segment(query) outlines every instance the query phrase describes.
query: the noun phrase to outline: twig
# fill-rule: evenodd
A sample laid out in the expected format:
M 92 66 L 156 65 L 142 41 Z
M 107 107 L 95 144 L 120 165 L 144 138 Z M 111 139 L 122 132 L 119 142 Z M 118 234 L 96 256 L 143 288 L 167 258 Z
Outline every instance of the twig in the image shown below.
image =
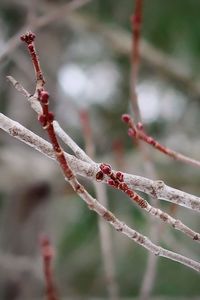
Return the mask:
M 200 83 L 198 79 L 193 77 L 190 71 L 174 58 L 166 54 L 160 50 L 144 39 L 141 39 L 140 44 L 141 58 L 143 62 L 149 65 L 154 69 L 160 73 L 158 74 L 180 85 L 185 91 L 189 91 L 193 96 L 199 99 L 200 93 Z M 131 51 L 132 47 L 132 38 L 130 33 L 115 24 L 112 27 L 111 24 L 107 24 L 103 23 L 96 19 L 86 15 L 78 13 L 73 13 L 67 18 L 67 22 L 78 25 L 97 32 L 106 38 L 107 42 L 114 51 L 122 55 L 130 56 Z
M 136 90 L 136 84 L 138 76 L 138 71 L 140 59 L 140 42 L 141 28 L 142 16 L 143 0 L 136 0 L 135 9 L 135 11 L 131 19 L 132 27 L 132 41 L 131 62 L 131 72 L 130 79 L 131 103 L 133 111 L 134 114 L 137 121 L 141 121 L 141 115 L 138 103 L 138 98 Z
M 54 128 L 56 132 L 56 133 L 63 142 L 74 152 L 75 156 L 81 160 L 92 164 L 94 161 L 81 149 L 67 133 L 60 127 L 59 123 L 55 120 L 54 123 Z
M 134 230 L 129 227 L 123 222 L 117 218 L 108 210 L 95 199 L 85 191 L 85 192 L 79 194 L 82 199 L 87 203 L 88 207 L 96 212 L 115 228 L 118 231 L 129 237 L 131 239 L 154 254 L 160 256 L 176 261 L 196 270 L 196 271 L 200 272 L 200 263 L 191 259 L 181 255 L 158 246 L 153 243 L 146 237 Z M 0 112 L 0 128 L 2 129 L 14 137 L 22 141 L 31 146 L 35 149 L 43 153 L 49 157 L 55 159 L 54 153 L 50 144 L 27 129 L 20 124 L 16 122 L 11 120 L 5 116 Z M 94 174 L 94 165 L 90 165 L 85 162 L 79 160 L 69 154 L 65 154 L 66 158 L 70 160 L 70 164 L 77 173 L 85 176 L 91 178 Z M 167 193 L 174 196 L 175 190 L 178 194 L 190 197 L 190 203 L 193 198 L 198 199 L 197 197 L 182 192 L 171 188 L 166 186 Z M 140 183 L 142 189 L 142 187 L 150 181 L 148 179 L 139 177 L 144 180 Z M 135 181 L 133 175 L 128 175 L 128 181 L 130 178 L 138 184 L 139 175 L 138 177 L 137 175 Z M 150 180 L 151 183 L 148 189 L 152 190 L 152 187 L 153 181 Z M 199 206 L 200 204 L 200 200 L 198 200 Z
M 154 181 L 150 179 L 140 176 L 130 174 L 126 173 L 123 173 L 124 177 L 124 182 L 132 189 L 140 191 L 157 198 L 166 201 L 191 209 L 200 212 L 200 198 L 196 196 L 190 194 L 171 187 L 166 185 L 163 181 L 159 180 Z M 42 153 L 48 157 L 55 160 L 55 156 L 52 147 L 50 143 L 38 136 L 17 122 L 10 119 L 4 115 L 5 114 L 0 113 L 0 128 L 6 132 L 10 135 L 32 147 L 36 150 Z M 65 156 L 69 162 L 70 166 L 75 174 L 78 174 L 91 180 L 96 180 L 96 174 L 99 169 L 99 164 L 94 162 L 92 163 L 88 163 L 73 156 L 65 152 Z M 57 133 L 60 127 L 58 127 L 56 131 Z M 77 145 L 77 153 L 79 148 Z M 75 141 L 73 145 L 76 145 Z M 117 172 L 114 169 L 113 172 Z
M 142 121 L 141 112 L 139 106 L 138 99 L 138 95 L 136 89 L 136 82 L 137 84 L 139 66 L 141 54 L 140 48 L 141 36 L 142 17 L 143 7 L 143 0 L 136 0 L 135 5 L 134 12 L 132 18 L 132 44 L 131 67 L 130 85 L 131 97 L 131 101 L 133 112 L 137 121 Z M 145 271 L 143 281 L 142 279 L 140 298 L 143 300 L 145 300 L 143 291 L 145 286 L 147 300 L 152 290 L 154 285 L 156 274 L 157 259 L 149 252 L 147 266 Z M 144 169 L 145 173 L 148 177 L 155 178 L 157 177 L 154 165 L 146 147 L 146 145 L 142 145 L 139 140 L 138 145 L 143 158 L 144 164 Z M 160 225 L 150 218 L 150 238 L 157 242 L 159 241 L 157 234 L 158 228 Z M 158 206 L 158 201 L 154 196 L 151 200 L 154 206 Z M 160 219 L 164 221 L 161 216 L 166 214 L 157 209 L 159 213 Z M 173 226 L 175 220 L 171 220 L 171 217 L 168 215 L 170 221 Z M 148 280 L 148 276 L 151 271 L 151 281 Z M 148 282 L 148 291 L 146 288 Z M 151 206 L 149 213 L 151 214 L 151 207 Z M 137 199 L 138 197 L 137 193 L 136 195 Z
M 148 135 L 145 131 L 141 122 L 138 122 L 137 125 L 131 117 L 131 116 L 127 114 L 123 114 L 125 115 L 122 115 L 122 120 L 126 123 L 127 123 L 129 127 L 128 134 L 130 137 L 138 139 L 143 141 L 164 154 L 176 160 L 184 162 L 184 163 L 192 165 L 196 167 L 200 167 L 200 161 L 191 158 L 175 151 L 161 144 L 152 137 Z
M 30 22 L 30 20 L 28 20 L 27 24 L 22 27 L 14 36 L 9 39 L 4 47 L 4 49 L 0 54 L 0 62 L 2 62 L 6 57 L 8 55 L 12 53 L 20 43 L 19 36 L 20 36 L 28 29 L 36 32 L 40 29 L 46 26 L 52 22 L 59 19 L 67 14 L 68 14 L 93 0 L 74 0 L 72 1 L 64 4 L 60 6 L 52 12 L 46 15 L 39 17 L 33 19 L 33 22 Z
M 58 142 L 55 132 L 53 124 L 53 114 L 50 113 L 48 109 L 48 102 L 49 96 L 47 92 L 43 89 L 43 82 L 38 75 L 38 81 L 41 82 L 42 87 L 37 90 L 38 96 L 38 100 L 42 108 L 42 113 L 39 117 L 39 121 L 47 132 L 51 141 L 55 157 L 58 162 L 66 180 L 68 181 L 75 191 L 88 205 L 90 209 L 95 211 L 99 214 L 108 222 L 114 226 L 117 230 L 122 232 L 138 242 L 139 244 L 148 249 L 157 255 L 162 256 L 168 257 L 174 260 L 181 262 L 186 265 L 199 271 L 200 271 L 200 263 L 194 261 L 185 257 L 160 247 L 152 243 L 149 239 L 142 235 L 131 229 L 126 225 L 121 222 L 108 210 L 103 206 L 87 192 L 83 186 L 79 183 L 77 179 L 69 165 L 69 163 L 63 151 Z M 29 34 L 25 38 L 26 43 L 29 45 L 33 43 L 33 36 Z M 35 61 L 35 58 L 37 61 L 37 56 L 35 53 L 33 61 L 36 65 L 35 68 L 37 76 L 38 73 L 37 66 L 40 64 Z
M 148 256 L 146 266 L 142 280 L 140 288 L 139 297 L 140 300 L 149 300 L 151 294 L 155 285 L 157 272 L 158 258 L 151 253 L 148 253 Z M 161 241 L 161 236 L 159 233 L 160 226 L 158 226 L 162 224 L 154 224 L 155 220 L 151 220 L 149 233 L 150 237 L 153 237 L 153 241 L 156 243 L 158 243 L 160 239 Z
M 36 53 L 35 45 L 34 44 L 35 34 L 31 33 L 33 32 L 29 32 L 21 36 L 21 41 L 25 42 L 27 44 L 27 48 L 31 57 L 35 73 L 36 79 L 36 94 L 39 88 L 40 89 L 44 86 L 45 82 L 44 76 L 41 69 L 40 64 L 38 57 Z
M 114 260 L 114 255 L 112 239 L 110 229 L 104 221 L 100 218 L 98 218 L 98 225 L 100 236 L 101 249 L 102 253 L 102 258 L 104 266 L 106 282 L 107 287 L 109 296 L 110 299 L 115 300 L 119 299 L 118 286 L 116 280 L 116 276 Z M 92 131 L 88 111 L 82 110 L 80 113 L 80 118 L 83 130 L 83 134 L 85 141 L 86 148 L 86 152 L 88 156 L 94 158 L 95 154 L 95 148 L 92 136 Z M 94 182 L 94 186 L 98 202 L 102 204 L 103 206 L 108 207 L 108 201 L 107 196 L 106 189 L 105 185 L 99 184 L 96 182 Z M 90 162 L 92 161 L 86 157 L 87 161 Z
M 57 291 L 54 283 L 52 269 L 51 267 L 53 255 L 54 255 L 52 245 L 51 245 L 48 237 L 44 236 L 42 236 L 40 241 L 41 247 L 41 251 L 43 262 L 43 269 L 45 278 L 46 286 L 46 296 L 47 300 L 58 300 Z
M 130 189 L 126 183 L 124 182 L 124 178 L 123 173 L 119 172 L 113 172 L 110 165 L 106 164 L 100 164 L 100 169 L 97 175 L 98 180 L 103 179 L 104 175 L 106 175 L 110 178 L 107 181 L 108 184 L 115 188 L 119 189 L 127 195 L 132 201 L 136 203 L 143 209 L 151 215 L 155 217 L 160 219 L 163 222 L 165 222 L 171 225 L 175 228 L 175 229 L 180 231 L 194 240 L 200 242 L 200 234 L 192 230 L 180 221 L 170 216 L 168 213 L 164 212 L 160 209 L 154 207 L 150 205 L 147 201 L 137 194 L 134 190 Z

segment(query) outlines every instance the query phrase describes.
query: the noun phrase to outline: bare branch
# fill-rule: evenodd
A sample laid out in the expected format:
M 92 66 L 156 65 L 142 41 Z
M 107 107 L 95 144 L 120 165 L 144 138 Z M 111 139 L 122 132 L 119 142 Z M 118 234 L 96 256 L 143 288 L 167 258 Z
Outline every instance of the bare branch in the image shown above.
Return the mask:
M 125 115 L 122 115 L 122 120 L 126 123 L 127 123 L 129 127 L 128 134 L 131 137 L 135 139 L 141 140 L 150 145 L 154 148 L 166 155 L 176 160 L 178 160 L 182 162 L 196 167 L 200 167 L 200 161 L 191 158 L 175 151 L 161 144 L 152 137 L 148 135 L 145 131 L 141 122 L 138 122 L 137 125 L 131 117 L 131 116 L 127 114 L 123 114 Z
M 114 173 L 110 165 L 106 164 L 102 164 L 101 163 L 99 172 L 97 174 L 97 178 L 100 180 L 104 178 L 104 175 L 106 175 L 110 178 L 107 180 L 107 184 L 111 185 L 111 186 L 120 190 L 123 192 L 134 202 L 141 208 L 151 215 L 155 217 L 160 219 L 163 222 L 165 222 L 171 225 L 175 228 L 175 229 L 180 231 L 194 240 L 200 242 L 200 234 L 192 230 L 180 221 L 170 216 L 168 213 L 164 212 L 160 209 L 156 208 L 151 205 L 143 198 L 133 190 L 129 188 L 127 184 L 124 181 L 124 177 L 123 173 L 119 171 L 115 172 Z
M 118 231 L 129 237 L 131 239 L 154 254 L 160 256 L 165 257 L 183 264 L 199 272 L 200 272 L 200 263 L 181 255 L 158 246 L 153 243 L 146 237 L 134 230 L 129 227 L 124 223 L 118 219 L 108 210 L 89 194 L 86 190 L 78 189 L 77 192 L 80 196 L 87 204 L 90 209 L 95 211 L 109 223 Z M 11 120 L 5 116 L 0 112 L 0 128 L 7 132 L 11 135 L 33 147 L 51 158 L 56 159 L 51 145 L 47 142 L 30 131 L 28 130 L 18 123 Z M 95 174 L 94 169 L 94 165 L 90 165 L 77 159 L 69 154 L 65 154 L 69 162 L 70 166 L 80 173 L 84 174 L 90 177 Z M 143 183 L 147 181 L 145 179 Z M 177 191 L 177 192 L 184 193 L 179 191 Z M 95 171 L 99 170 L 97 168 Z M 200 200 L 199 203 L 200 206 Z
M 158 71 L 159 71 L 159 74 L 181 85 L 184 90 L 191 92 L 192 95 L 199 98 L 200 94 L 200 85 L 199 80 L 194 78 L 190 71 L 175 59 L 172 57 L 164 53 L 159 49 L 155 47 L 147 41 L 145 39 L 141 39 L 140 44 L 141 53 L 141 57 L 142 61 Z M 80 26 L 98 32 L 106 38 L 108 44 L 118 53 L 124 55 L 129 56 L 131 52 L 132 44 L 131 34 L 122 28 L 116 25 L 112 27 L 111 24 L 106 24 L 102 23 L 96 19 L 82 14 L 77 13 L 73 13 L 68 16 L 67 22 L 78 24 Z
M 116 280 L 116 276 L 114 260 L 114 255 L 112 238 L 111 234 L 110 229 L 107 225 L 102 218 L 98 218 L 98 226 L 101 246 L 102 258 L 104 266 L 106 282 L 109 296 L 110 300 L 115 300 L 119 299 L 119 295 L 118 286 Z M 93 141 L 92 132 L 89 115 L 88 111 L 82 110 L 80 113 L 80 117 L 85 144 L 86 151 L 88 155 L 85 158 L 85 154 L 81 155 L 86 159 L 86 161 L 91 163 L 93 162 L 90 157 L 94 158 L 95 154 L 95 146 Z M 94 181 L 94 185 L 96 197 L 99 203 L 108 208 L 109 206 L 106 189 L 106 186 L 98 183 Z
M 149 195 L 157 198 L 163 200 L 200 212 L 200 198 L 198 197 L 179 190 L 168 186 L 162 181 L 158 180 L 154 181 L 144 177 L 130 174 L 124 172 L 124 182 L 131 188 L 145 193 Z M 52 159 L 55 159 L 55 155 L 53 153 L 52 146 L 46 141 L 21 125 L 21 124 L 10 119 L 1 113 L 0 114 L 0 128 L 12 136 L 25 143 Z M 94 163 L 90 164 L 75 157 L 65 152 L 65 155 L 67 158 L 71 167 L 75 173 L 85 177 L 91 180 L 96 180 L 96 174 L 99 169 L 99 163 Z M 115 170 L 112 171 L 116 172 Z
M 41 245 L 41 251 L 43 263 L 43 269 L 46 285 L 46 292 L 47 300 L 57 300 L 59 299 L 57 295 L 57 289 L 56 289 L 53 277 L 52 267 L 51 267 L 53 255 L 54 253 L 53 248 L 48 237 L 42 235 L 40 243 Z
M 19 45 L 20 43 L 19 36 L 21 36 L 27 29 L 32 30 L 36 32 L 40 29 L 44 27 L 52 22 L 61 18 L 62 17 L 66 16 L 66 14 L 70 14 L 73 11 L 90 2 L 92 0 L 74 0 L 72 1 L 64 4 L 60 6 L 52 12 L 46 15 L 39 17 L 33 19 L 33 23 L 30 22 L 30 18 L 27 23 L 27 24 L 22 27 L 15 35 L 9 39 L 4 47 L 4 49 L 0 54 L 0 62 L 1 62 L 5 59 L 7 55 L 11 54 Z

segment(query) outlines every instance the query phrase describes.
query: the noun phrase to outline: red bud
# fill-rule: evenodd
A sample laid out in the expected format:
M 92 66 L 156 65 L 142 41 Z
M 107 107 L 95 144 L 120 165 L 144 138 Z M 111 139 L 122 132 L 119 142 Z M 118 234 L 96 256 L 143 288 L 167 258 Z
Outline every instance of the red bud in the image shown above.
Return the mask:
M 129 122 L 131 119 L 130 115 L 128 114 L 123 114 L 121 118 L 123 122 L 128 123 L 129 123 Z

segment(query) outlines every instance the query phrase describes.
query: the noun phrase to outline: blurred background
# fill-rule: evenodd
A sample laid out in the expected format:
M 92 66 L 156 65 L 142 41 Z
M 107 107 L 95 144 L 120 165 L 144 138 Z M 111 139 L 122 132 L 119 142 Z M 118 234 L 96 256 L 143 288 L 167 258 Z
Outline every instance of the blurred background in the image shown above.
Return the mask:
M 49 91 L 51 95 L 51 109 L 55 111 L 56 118 L 62 126 L 79 145 L 85 149 L 85 142 L 81 115 L 84 111 L 89 115 L 95 149 L 95 160 L 108 162 L 116 169 L 139 175 L 145 176 L 144 160 L 137 146 L 127 135 L 127 128 L 121 121 L 121 113 L 131 112 L 130 103 L 130 68 L 131 34 L 130 18 L 135 4 L 133 0 L 92 0 L 85 4 L 80 1 L 44 0 L 0 0 L 0 111 L 41 136 L 47 138 L 37 121 L 36 116 L 23 97 L 6 80 L 6 75 L 12 75 L 26 87 L 30 93 L 34 92 L 35 82 L 32 64 L 24 45 L 17 41 L 21 33 L 31 28 L 37 35 L 36 44 Z M 105 275 L 97 218 L 65 183 L 60 171 L 55 163 L 1 131 L 0 138 L 0 298 L 5 300 L 20 299 L 41 299 L 44 295 L 44 281 L 38 240 L 42 233 L 48 234 L 55 249 L 54 274 L 61 299 L 118 299 L 139 297 L 147 267 L 148 253 L 123 235 L 116 232 L 107 225 L 112 243 L 112 257 L 114 268 L 115 297 L 109 295 L 109 280 Z M 199 160 L 200 141 L 199 136 L 200 124 L 199 120 L 200 102 L 200 23 L 199 18 L 200 0 L 176 0 L 172 1 L 146 0 L 144 4 L 141 49 L 141 63 L 137 87 L 142 118 L 148 133 L 167 146 Z M 155 267 L 155 280 L 152 285 L 152 299 L 200 299 L 199 275 L 194 271 L 174 262 L 160 258 Z M 196 195 L 200 194 L 199 180 L 200 174 L 198 169 L 171 160 L 149 146 L 149 153 L 158 179 L 164 180 L 168 185 Z M 129 225 L 145 235 L 150 236 L 150 218 L 134 205 L 120 192 L 107 187 L 108 206 L 117 216 Z M 200 254 L 199 245 L 167 226 L 162 226 L 158 244 L 197 260 Z M 199 231 L 200 223 L 197 213 L 161 202 L 159 207 L 173 214 L 195 230 Z M 95 196 L 94 186 L 85 180 L 81 179 L 89 191 Z M 77 3 L 78 9 L 71 2 Z

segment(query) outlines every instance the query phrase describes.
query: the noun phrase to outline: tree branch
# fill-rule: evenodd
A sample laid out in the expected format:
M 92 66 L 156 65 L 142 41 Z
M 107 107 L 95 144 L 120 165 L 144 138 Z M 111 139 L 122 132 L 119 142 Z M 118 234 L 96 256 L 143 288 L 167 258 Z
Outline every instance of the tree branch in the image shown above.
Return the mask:
M 149 65 L 154 69 L 158 71 L 165 78 L 167 78 L 171 81 L 173 81 L 181 86 L 185 91 L 189 91 L 191 94 L 199 99 L 200 95 L 200 84 L 199 80 L 194 78 L 190 71 L 175 59 L 163 52 L 159 49 L 155 47 L 145 39 L 141 39 L 140 44 L 141 58 L 143 62 Z M 69 15 L 66 21 L 72 24 L 74 23 L 79 25 L 80 27 L 84 27 L 92 31 L 96 31 L 106 38 L 107 42 L 113 50 L 114 49 L 118 54 L 129 56 L 131 52 L 132 47 L 132 43 L 131 34 L 127 31 L 113 23 L 113 27 L 109 24 L 105 24 L 98 20 L 87 15 L 82 14 L 78 13 L 73 13 Z
M 200 212 L 200 198 L 198 197 L 179 190 L 166 185 L 163 181 L 158 180 L 154 181 L 144 177 L 130 174 L 124 172 L 124 182 L 131 188 L 145 193 L 156 198 L 173 203 Z M 34 148 L 38 151 L 44 154 L 50 158 L 55 160 L 55 156 L 53 152 L 51 144 L 24 127 L 19 123 L 8 118 L 4 114 L 0 113 L 0 128 L 6 132 L 10 135 Z M 76 157 L 65 152 L 65 156 L 66 156 L 69 162 L 70 166 L 76 174 L 80 175 L 89 179 L 90 180 L 96 180 L 96 174 L 99 169 L 99 164 L 94 162 L 90 164 L 77 158 Z M 78 152 L 78 146 L 77 149 Z

